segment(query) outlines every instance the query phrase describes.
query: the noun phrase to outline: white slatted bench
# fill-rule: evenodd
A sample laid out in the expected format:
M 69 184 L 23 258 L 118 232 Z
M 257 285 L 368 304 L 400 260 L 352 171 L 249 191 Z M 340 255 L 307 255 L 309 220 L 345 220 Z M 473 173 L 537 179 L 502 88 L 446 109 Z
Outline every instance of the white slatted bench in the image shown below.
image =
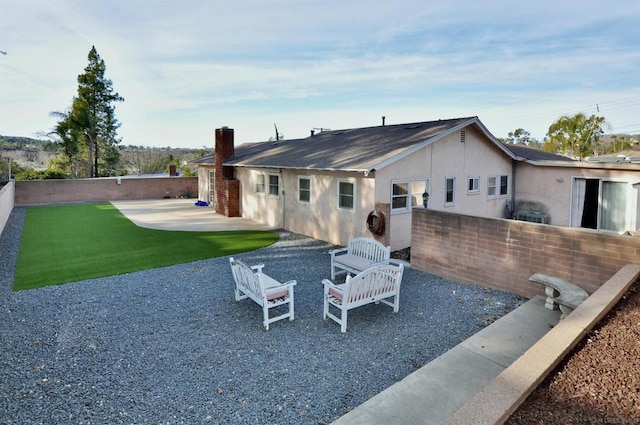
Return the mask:
M 331 280 L 335 280 L 335 276 L 338 271 L 355 274 L 357 274 L 373 266 L 389 264 L 391 251 L 390 246 L 386 246 L 372 238 L 360 237 L 356 238 L 350 237 L 348 247 L 328 251 L 331 255 Z
M 287 318 L 292 322 L 294 319 L 294 293 L 293 288 L 296 284 L 296 280 L 291 280 L 285 283 L 281 283 L 262 272 L 264 265 L 262 264 L 250 267 L 243 262 L 232 257 L 229 260 L 236 285 L 235 288 L 235 298 L 236 302 L 244 299 L 249 298 L 262 307 L 263 311 L 263 325 L 265 330 L 269 331 L 269 324 L 279 320 Z M 286 304 L 288 304 L 288 312 L 269 318 L 269 310 Z
M 559 278 L 537 273 L 528 278 L 531 281 L 545 285 L 545 293 L 547 296 L 545 307 L 551 310 L 558 310 L 558 305 L 562 313 L 561 319 L 567 316 L 585 300 L 589 297 L 588 293 L 578 286 L 566 280 Z
M 392 307 L 394 313 L 399 312 L 399 299 L 401 282 L 404 268 L 403 264 L 397 265 L 388 264 L 372 267 L 353 277 L 348 275 L 344 284 L 337 285 L 325 278 L 322 282 L 324 286 L 324 297 L 323 318 L 326 320 L 330 318 L 341 325 L 341 332 L 346 332 L 347 326 L 347 314 L 350 309 L 372 303 L 383 303 Z M 340 311 L 340 317 L 330 312 L 330 306 Z M 388 298 L 393 298 L 392 302 Z

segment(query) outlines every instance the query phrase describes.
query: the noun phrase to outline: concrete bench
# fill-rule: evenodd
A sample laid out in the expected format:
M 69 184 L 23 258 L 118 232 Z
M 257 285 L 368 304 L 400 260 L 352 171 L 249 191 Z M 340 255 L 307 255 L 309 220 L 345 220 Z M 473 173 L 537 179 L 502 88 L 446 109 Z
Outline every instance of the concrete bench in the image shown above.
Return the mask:
M 391 251 L 390 246 L 385 246 L 374 239 L 363 237 L 354 238 L 350 236 L 348 246 L 345 248 L 336 249 L 328 252 L 331 254 L 331 280 L 335 280 L 335 276 L 339 269 L 348 273 L 357 274 L 373 266 L 389 264 L 390 256 Z
M 546 286 L 545 293 L 547 297 L 545 307 L 551 310 L 557 310 L 558 306 L 563 313 L 561 318 L 564 318 L 589 297 L 588 293 L 578 286 L 566 280 L 559 278 L 537 273 L 528 278 L 530 281 L 542 284 Z

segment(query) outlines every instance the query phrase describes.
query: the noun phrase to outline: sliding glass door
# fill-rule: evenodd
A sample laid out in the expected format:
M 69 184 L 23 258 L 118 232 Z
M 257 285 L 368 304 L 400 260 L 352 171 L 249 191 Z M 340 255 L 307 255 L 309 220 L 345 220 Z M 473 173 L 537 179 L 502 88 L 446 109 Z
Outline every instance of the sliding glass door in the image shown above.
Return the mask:
M 625 182 L 617 182 L 595 179 L 576 178 L 573 180 L 571 214 L 571 226 L 605 230 L 622 233 L 630 228 L 630 195 L 629 184 Z

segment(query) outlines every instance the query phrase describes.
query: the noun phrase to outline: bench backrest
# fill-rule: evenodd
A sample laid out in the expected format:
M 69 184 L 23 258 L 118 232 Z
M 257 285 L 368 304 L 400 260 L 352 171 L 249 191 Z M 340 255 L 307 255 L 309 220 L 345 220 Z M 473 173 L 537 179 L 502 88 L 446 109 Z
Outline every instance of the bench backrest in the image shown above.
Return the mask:
M 356 238 L 350 237 L 347 253 L 378 263 L 388 261 L 390 258 L 390 246 L 385 246 L 376 240 L 371 238 L 361 237 Z
M 370 268 L 362 272 L 355 276 L 347 276 L 345 283 L 343 303 L 350 304 L 356 304 L 374 299 L 375 300 L 382 298 L 387 294 L 389 295 L 398 293 L 401 283 L 404 269 L 403 265 L 397 265 L 387 264 Z
M 259 276 L 245 263 L 239 260 L 230 257 L 230 263 L 235 282 L 251 298 L 257 301 L 265 298 L 265 292 L 260 283 Z

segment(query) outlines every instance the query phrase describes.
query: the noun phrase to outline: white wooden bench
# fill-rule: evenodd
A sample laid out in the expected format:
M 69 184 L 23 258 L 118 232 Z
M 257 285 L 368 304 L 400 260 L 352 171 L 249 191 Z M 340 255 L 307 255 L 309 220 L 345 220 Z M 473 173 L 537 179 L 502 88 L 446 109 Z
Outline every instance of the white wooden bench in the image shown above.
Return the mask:
M 545 293 L 547 296 L 545 307 L 551 310 L 557 310 L 558 306 L 562 312 L 561 319 L 567 316 L 585 300 L 589 297 L 588 293 L 578 286 L 566 280 L 559 278 L 537 273 L 528 278 L 531 281 L 545 285 Z
M 235 283 L 235 298 L 236 302 L 244 299 L 249 298 L 262 307 L 263 311 L 263 325 L 265 330 L 269 331 L 269 324 L 279 320 L 287 318 L 292 322 L 294 319 L 294 293 L 293 288 L 296 284 L 296 280 L 291 280 L 285 283 L 281 283 L 262 272 L 264 265 L 262 264 L 251 267 L 241 261 L 232 257 L 229 259 Z M 285 305 L 288 304 L 288 312 L 271 318 L 269 316 L 270 309 Z
M 346 332 L 347 326 L 347 314 L 350 309 L 372 303 L 383 303 L 392 307 L 394 313 L 399 311 L 399 299 L 401 282 L 404 268 L 402 264 L 398 265 L 387 264 L 372 267 L 353 277 L 348 275 L 344 284 L 337 285 L 327 279 L 323 279 L 324 289 L 324 297 L 323 318 L 326 320 L 330 318 L 341 325 L 341 332 Z M 340 318 L 329 310 L 331 305 L 340 311 Z M 388 298 L 393 298 L 392 302 Z
M 357 274 L 373 266 L 387 264 L 389 263 L 391 251 L 390 246 L 386 246 L 372 238 L 360 237 L 356 238 L 350 237 L 348 247 L 328 251 L 331 255 L 331 280 L 335 280 L 335 276 L 338 270 L 348 273 Z

